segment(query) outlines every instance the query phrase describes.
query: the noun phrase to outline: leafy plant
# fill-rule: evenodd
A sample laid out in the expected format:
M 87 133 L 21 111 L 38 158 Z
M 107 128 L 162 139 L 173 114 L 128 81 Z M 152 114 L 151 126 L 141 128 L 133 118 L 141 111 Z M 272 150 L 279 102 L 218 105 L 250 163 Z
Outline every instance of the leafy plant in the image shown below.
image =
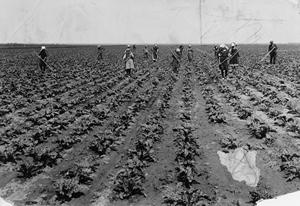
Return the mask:
M 60 147 L 64 149 L 68 149 L 70 148 L 76 143 L 82 141 L 77 136 L 73 135 L 67 135 L 65 136 L 60 136 L 56 139 L 56 143 L 58 143 Z
M 105 154 L 106 152 L 111 146 L 114 142 L 114 140 L 111 136 L 101 135 L 94 135 L 94 140 L 90 143 L 89 148 L 98 154 L 101 155 Z
M 86 189 L 87 188 L 79 184 L 79 179 L 77 178 L 66 179 L 64 178 L 60 178 L 54 182 L 54 186 L 57 197 L 58 200 L 62 202 L 69 201 L 73 198 L 78 197 L 84 194 L 84 192 Z
M 128 168 L 120 170 L 118 173 L 114 184 L 116 186 L 114 187 L 115 197 L 122 199 L 127 199 L 135 195 L 141 195 L 146 196 L 144 192 L 144 188 L 142 186 L 143 181 L 145 177 L 142 171 L 134 167 L 132 168 Z
M 21 160 L 18 161 L 18 165 L 17 170 L 19 172 L 19 176 L 25 178 L 29 178 L 36 175 L 40 172 L 41 166 L 42 166 L 41 163 L 36 163 L 32 157 L 21 157 Z
M 186 189 L 179 185 L 175 188 L 173 188 L 167 187 L 164 192 L 163 197 L 165 205 L 166 204 L 174 206 L 194 206 L 207 205 L 205 204 L 211 201 L 211 200 L 209 196 L 203 192 L 201 190 L 192 188 L 190 189 Z
M 253 136 L 259 139 L 265 138 L 268 132 L 272 131 L 271 130 L 270 128 L 266 123 L 259 119 L 254 117 L 253 119 L 252 117 L 250 124 L 249 122 L 248 126 Z

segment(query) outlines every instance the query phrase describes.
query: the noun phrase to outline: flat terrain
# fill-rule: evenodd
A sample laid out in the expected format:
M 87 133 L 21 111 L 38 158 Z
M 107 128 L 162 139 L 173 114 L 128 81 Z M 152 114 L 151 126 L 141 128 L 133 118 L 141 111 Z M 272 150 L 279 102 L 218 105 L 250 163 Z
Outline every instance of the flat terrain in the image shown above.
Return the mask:
M 143 59 L 142 46 L 137 46 L 136 57 L 136 67 L 131 77 L 125 76 L 122 59 L 124 46 L 105 46 L 104 61 L 96 62 L 96 47 L 89 46 L 48 49 L 50 68 L 43 74 L 39 69 L 34 48 L 13 48 L 0 50 L 0 196 L 16 205 L 73 205 L 110 206 L 141 205 L 145 206 L 170 205 L 190 206 L 199 205 L 232 206 L 243 206 L 254 205 L 256 201 L 295 191 L 300 189 L 300 58 L 300 46 L 292 45 L 279 45 L 278 65 L 268 65 L 267 59 L 259 62 L 266 53 L 267 45 L 241 45 L 241 67 L 231 70 L 227 79 L 221 79 L 217 63 L 212 50 L 212 46 L 194 46 L 194 62 L 188 62 L 185 50 L 178 75 L 174 74 L 170 67 L 170 52 L 168 46 L 160 46 L 160 57 L 157 63 Z M 243 148 L 247 151 L 257 151 L 255 165 L 260 171 L 257 187 L 248 186 L 245 182 L 236 181 L 220 161 L 218 151 L 230 153 L 238 148 Z

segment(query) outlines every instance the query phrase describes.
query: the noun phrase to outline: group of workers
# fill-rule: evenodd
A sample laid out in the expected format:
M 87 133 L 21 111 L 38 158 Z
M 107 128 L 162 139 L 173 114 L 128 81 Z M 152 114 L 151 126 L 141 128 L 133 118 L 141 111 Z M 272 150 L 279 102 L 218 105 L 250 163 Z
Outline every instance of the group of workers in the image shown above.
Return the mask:
M 224 79 L 226 78 L 228 74 L 229 66 L 231 66 L 234 70 L 237 66 L 238 68 L 240 53 L 239 55 L 239 51 L 237 48 L 237 44 L 233 42 L 232 44 L 231 42 L 231 47 L 229 48 L 224 44 L 219 45 L 221 46 L 215 46 L 214 49 L 215 58 L 218 60 L 219 68 L 220 69 L 222 78 Z
M 215 58 L 217 59 L 222 78 L 226 78 L 228 74 L 229 66 L 233 69 L 237 68 L 239 64 L 239 56 L 240 58 L 239 50 L 236 43 L 232 42 L 230 49 L 224 43 L 219 46 L 215 46 L 214 49 Z M 123 59 L 125 66 L 126 75 L 130 76 L 132 71 L 134 68 L 134 64 L 136 49 L 135 45 L 132 46 L 128 45 L 124 52 Z M 181 45 L 173 51 L 171 49 L 171 54 L 172 58 L 171 65 L 172 69 L 175 74 L 178 74 L 178 70 L 180 66 L 180 62 L 182 61 L 184 47 L 185 46 Z M 46 47 L 42 46 L 39 55 L 38 53 L 39 61 L 39 65 L 40 69 L 44 72 L 47 67 L 47 63 L 46 63 L 48 55 L 46 51 Z M 277 55 L 278 46 L 271 40 L 268 49 L 268 53 L 270 56 L 270 64 L 275 64 Z M 159 48 L 156 43 L 151 49 L 151 53 L 152 53 L 151 57 L 153 62 L 157 62 L 159 54 Z M 189 62 L 193 61 L 194 54 L 194 50 L 193 50 L 191 45 L 188 45 L 187 52 L 187 58 Z M 103 60 L 103 54 L 105 50 L 101 45 L 98 45 L 97 58 L 98 62 Z M 147 61 L 150 57 L 150 52 L 147 45 L 143 50 L 143 58 Z

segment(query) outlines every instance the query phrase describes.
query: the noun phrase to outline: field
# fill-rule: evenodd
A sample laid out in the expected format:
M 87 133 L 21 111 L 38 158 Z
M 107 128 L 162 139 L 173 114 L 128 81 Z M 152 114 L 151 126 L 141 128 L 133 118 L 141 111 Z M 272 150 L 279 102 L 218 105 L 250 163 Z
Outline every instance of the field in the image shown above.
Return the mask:
M 0 54 L 1 67 L 0 120 L 0 196 L 16 205 L 89 205 L 93 206 L 128 205 L 168 205 L 189 206 L 200 205 L 235 206 L 254 205 L 256 201 L 299 190 L 300 186 L 300 61 L 299 57 L 300 45 L 279 45 L 278 64 L 269 66 L 266 60 L 259 62 L 266 52 L 267 45 L 241 45 L 241 67 L 230 72 L 227 80 L 222 80 L 212 50 L 212 46 L 195 46 L 194 61 L 188 63 L 185 51 L 178 76 L 172 73 L 170 66 L 170 52 L 168 46 L 160 46 L 160 57 L 158 63 L 143 60 L 142 46 L 137 46 L 136 56 L 136 68 L 131 77 L 126 77 L 123 66 L 122 56 L 125 46 L 105 46 L 104 62 L 96 62 L 96 47 L 91 46 L 52 48 L 48 48 L 50 68 L 43 74 L 38 68 L 37 59 L 33 51 L 39 49 L 21 48 L 1 49 Z M 250 187 L 243 181 L 236 181 L 219 159 L 220 152 L 227 154 L 231 153 L 240 147 L 247 151 L 256 151 L 255 165 L 260 171 L 258 184 Z

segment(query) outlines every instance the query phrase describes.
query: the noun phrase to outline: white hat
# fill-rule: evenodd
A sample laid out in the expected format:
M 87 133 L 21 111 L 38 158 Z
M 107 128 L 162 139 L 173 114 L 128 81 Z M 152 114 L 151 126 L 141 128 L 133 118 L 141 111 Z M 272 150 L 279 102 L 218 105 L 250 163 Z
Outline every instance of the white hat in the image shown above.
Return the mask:
M 46 47 L 44 46 L 42 46 L 41 49 L 42 50 L 46 49 Z
M 191 45 L 190 43 L 188 47 L 191 47 Z
M 226 46 L 224 43 L 220 45 L 220 48 L 225 48 Z
M 130 48 L 130 45 L 127 45 L 127 48 Z
M 180 49 L 178 48 L 174 51 L 179 52 L 180 52 Z

